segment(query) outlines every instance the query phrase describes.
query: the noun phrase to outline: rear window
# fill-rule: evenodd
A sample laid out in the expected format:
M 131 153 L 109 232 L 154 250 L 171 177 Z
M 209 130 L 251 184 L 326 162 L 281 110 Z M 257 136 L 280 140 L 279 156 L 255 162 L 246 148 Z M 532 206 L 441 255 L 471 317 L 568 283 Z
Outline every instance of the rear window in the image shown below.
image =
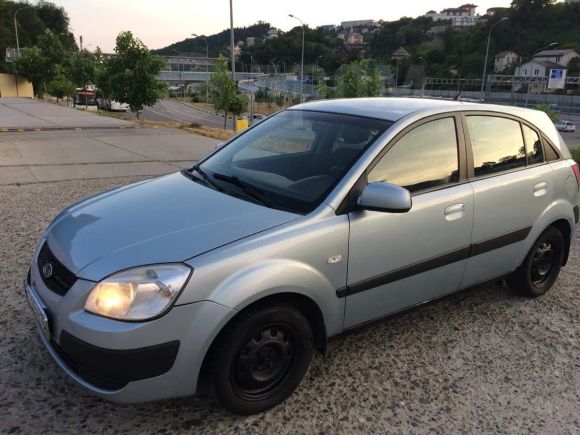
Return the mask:
M 526 166 L 526 150 L 519 121 L 491 116 L 467 116 L 467 123 L 472 146 L 475 176 L 483 176 Z

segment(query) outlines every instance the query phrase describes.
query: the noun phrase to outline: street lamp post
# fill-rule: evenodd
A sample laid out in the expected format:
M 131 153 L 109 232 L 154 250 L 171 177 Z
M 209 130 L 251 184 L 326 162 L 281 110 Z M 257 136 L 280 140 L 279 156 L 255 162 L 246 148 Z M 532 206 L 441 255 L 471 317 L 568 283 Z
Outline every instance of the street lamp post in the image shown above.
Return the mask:
M 207 62 L 209 62 L 209 52 L 207 39 L 206 37 L 202 35 L 200 36 L 196 34 L 192 34 L 193 37 L 201 37 L 204 39 L 206 47 L 206 104 L 209 104 L 209 66 Z
M 230 40 L 231 58 L 231 62 L 232 78 L 235 82 L 235 57 L 234 48 L 235 42 L 234 37 L 233 16 L 233 7 L 232 0 L 230 0 Z
M 14 14 L 14 22 L 15 32 L 16 44 L 17 54 L 18 58 L 20 54 L 19 43 L 18 30 L 17 15 L 20 11 L 26 9 L 34 7 L 32 6 L 25 6 L 16 10 Z
M 488 59 L 490 46 L 491 35 L 494 28 L 499 24 L 509 19 L 506 17 L 502 17 L 499 21 L 492 25 L 489 31 L 487 41 L 486 56 L 485 54 L 484 66 L 481 85 L 480 96 L 481 100 L 483 100 L 484 96 L 486 77 Z
M 527 109 L 529 98 L 529 94 L 530 86 L 535 60 L 536 55 L 540 52 L 554 47 L 558 45 L 558 43 L 554 42 L 548 45 L 537 50 L 533 53 L 531 65 L 530 69 L 530 73 L 528 83 L 525 102 L 525 106 Z
M 303 21 L 299 18 L 293 15 L 294 14 L 289 14 L 289 17 L 293 18 L 297 20 L 301 23 L 302 27 L 302 42 L 301 63 L 301 79 L 300 84 L 301 82 L 300 91 L 300 98 L 301 104 L 304 100 L 303 94 L 304 74 L 304 51 L 305 31 L 305 27 Z

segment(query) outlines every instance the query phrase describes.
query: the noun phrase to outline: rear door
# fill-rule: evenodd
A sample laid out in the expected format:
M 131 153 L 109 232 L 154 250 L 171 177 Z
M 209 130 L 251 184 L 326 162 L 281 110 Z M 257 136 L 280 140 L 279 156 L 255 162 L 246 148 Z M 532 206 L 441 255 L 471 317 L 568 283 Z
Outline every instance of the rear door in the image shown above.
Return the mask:
M 385 181 L 405 187 L 412 192 L 412 209 L 402 214 L 355 210 L 349 213 L 350 231 L 347 287 L 339 292 L 339 296 L 346 296 L 345 329 L 354 326 L 457 290 L 465 267 L 472 227 L 473 205 L 472 186 L 466 181 L 464 148 L 459 116 L 446 115 L 426 120 L 411 127 L 387 146 L 384 153 L 367 170 L 365 183 Z
M 545 161 L 541 140 L 537 130 L 532 126 L 514 117 L 485 113 L 466 113 L 463 117 L 471 184 L 474 192 L 474 216 L 471 252 L 461 287 L 467 287 L 495 278 L 512 271 L 518 267 L 526 253 L 522 251 L 522 246 L 533 225 L 552 200 L 553 194 L 552 169 Z

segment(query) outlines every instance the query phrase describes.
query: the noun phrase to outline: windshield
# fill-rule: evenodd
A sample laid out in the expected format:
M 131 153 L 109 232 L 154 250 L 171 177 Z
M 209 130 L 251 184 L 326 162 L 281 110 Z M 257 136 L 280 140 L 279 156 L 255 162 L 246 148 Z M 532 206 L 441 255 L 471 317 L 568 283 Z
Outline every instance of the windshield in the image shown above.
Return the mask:
M 208 158 L 197 167 L 210 183 L 205 183 L 226 193 L 271 207 L 305 214 L 315 209 L 361 155 L 392 123 L 388 121 L 339 114 L 296 110 L 287 110 L 268 119 L 237 138 Z

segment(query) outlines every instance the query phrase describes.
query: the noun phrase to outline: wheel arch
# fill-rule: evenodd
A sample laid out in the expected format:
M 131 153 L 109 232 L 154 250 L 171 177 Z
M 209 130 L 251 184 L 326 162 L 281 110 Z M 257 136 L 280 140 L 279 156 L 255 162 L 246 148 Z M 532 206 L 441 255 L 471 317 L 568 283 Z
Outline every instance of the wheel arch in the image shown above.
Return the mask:
M 209 363 L 219 341 L 229 326 L 239 318 L 239 316 L 248 311 L 265 306 L 276 304 L 281 304 L 291 306 L 297 309 L 306 317 L 313 332 L 314 343 L 314 347 L 325 355 L 327 339 L 326 328 L 322 311 L 316 302 L 312 299 L 304 294 L 293 292 L 282 292 L 268 295 L 249 303 L 241 309 L 221 327 L 220 331 L 214 337 L 204 356 L 197 382 L 197 391 L 199 386 L 204 384 L 208 377 Z
M 558 219 L 550 224 L 548 227 L 554 227 L 560 231 L 564 237 L 565 241 L 565 250 L 563 259 L 562 266 L 566 266 L 569 256 L 570 248 L 571 246 L 572 228 L 569 221 L 566 219 Z

